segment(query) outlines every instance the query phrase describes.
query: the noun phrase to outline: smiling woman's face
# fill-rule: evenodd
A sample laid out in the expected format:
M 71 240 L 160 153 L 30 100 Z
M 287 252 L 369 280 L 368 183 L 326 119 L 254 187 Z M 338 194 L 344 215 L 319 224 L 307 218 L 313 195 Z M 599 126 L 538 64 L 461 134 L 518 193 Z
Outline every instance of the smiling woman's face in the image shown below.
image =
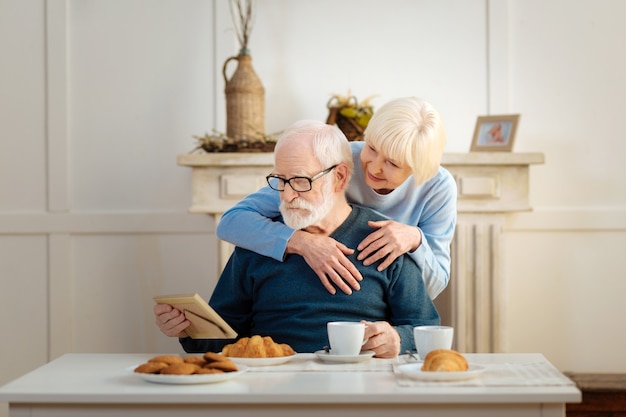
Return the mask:
M 367 185 L 380 194 L 388 194 L 402 184 L 412 173 L 411 168 L 389 158 L 371 145 L 366 143 L 360 155 L 361 164 Z

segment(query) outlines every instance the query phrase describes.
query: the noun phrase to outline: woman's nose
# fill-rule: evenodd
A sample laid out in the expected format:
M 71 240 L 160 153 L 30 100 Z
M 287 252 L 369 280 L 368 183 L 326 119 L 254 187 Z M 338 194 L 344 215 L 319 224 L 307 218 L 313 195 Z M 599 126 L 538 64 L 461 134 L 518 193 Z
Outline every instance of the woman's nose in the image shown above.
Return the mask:
M 369 166 L 372 173 L 378 173 L 382 171 L 383 164 L 384 162 L 379 158 L 375 158 L 370 162 Z

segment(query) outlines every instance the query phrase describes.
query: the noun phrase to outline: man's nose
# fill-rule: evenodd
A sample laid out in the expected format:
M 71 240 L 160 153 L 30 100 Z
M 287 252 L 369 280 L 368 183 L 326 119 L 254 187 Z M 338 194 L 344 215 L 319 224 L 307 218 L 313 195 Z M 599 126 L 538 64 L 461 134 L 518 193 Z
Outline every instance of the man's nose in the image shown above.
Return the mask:
M 281 198 L 286 201 L 289 202 L 293 200 L 294 198 L 298 197 L 299 193 L 293 190 L 293 189 L 289 183 L 285 184 L 285 188 L 281 194 Z

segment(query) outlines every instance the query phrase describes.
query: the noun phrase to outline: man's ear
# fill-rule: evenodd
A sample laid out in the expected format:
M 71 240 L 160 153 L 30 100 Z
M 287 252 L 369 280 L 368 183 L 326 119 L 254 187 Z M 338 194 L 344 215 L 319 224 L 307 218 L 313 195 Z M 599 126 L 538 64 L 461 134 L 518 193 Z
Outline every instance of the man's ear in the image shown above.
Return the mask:
M 341 163 L 333 170 L 336 181 L 335 188 L 335 192 L 343 192 L 347 188 L 349 180 L 349 172 L 348 167 L 345 163 Z

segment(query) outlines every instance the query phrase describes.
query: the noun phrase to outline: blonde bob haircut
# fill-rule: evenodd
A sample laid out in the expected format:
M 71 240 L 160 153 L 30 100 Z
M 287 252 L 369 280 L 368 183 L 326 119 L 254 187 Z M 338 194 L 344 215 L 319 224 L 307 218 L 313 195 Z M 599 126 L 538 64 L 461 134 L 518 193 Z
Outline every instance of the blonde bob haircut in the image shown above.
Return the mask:
M 350 145 L 345 135 L 337 126 L 329 125 L 319 121 L 313 120 L 300 120 L 286 128 L 279 136 L 275 148 L 275 153 L 283 144 L 294 140 L 303 142 L 308 141 L 312 142 L 313 155 L 319 162 L 323 169 L 342 163 L 346 164 L 348 168 L 349 181 L 353 171 L 354 164 Z
M 421 185 L 436 174 L 440 166 L 446 141 L 445 129 L 439 114 L 430 103 L 415 97 L 408 97 L 391 100 L 375 111 L 364 133 L 364 140 L 381 154 L 397 163 L 411 168 L 416 185 Z

